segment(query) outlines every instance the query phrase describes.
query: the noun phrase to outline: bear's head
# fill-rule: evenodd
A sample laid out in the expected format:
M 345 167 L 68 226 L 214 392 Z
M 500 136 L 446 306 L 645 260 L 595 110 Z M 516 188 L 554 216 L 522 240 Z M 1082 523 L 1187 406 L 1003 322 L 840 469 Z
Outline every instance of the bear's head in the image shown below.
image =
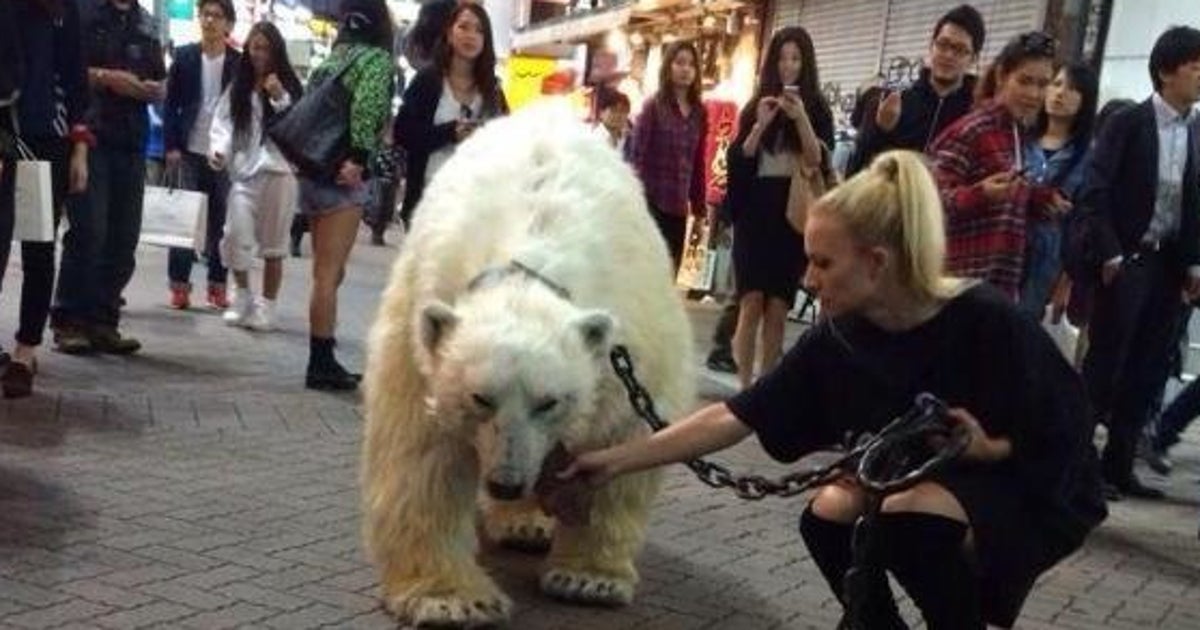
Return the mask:
M 596 431 L 586 421 L 593 417 L 616 323 L 610 313 L 579 307 L 536 279 L 515 275 L 465 293 L 451 305 L 434 300 L 421 308 L 417 326 L 419 363 L 427 384 L 428 416 L 445 430 L 471 434 L 476 441 L 482 474 L 488 493 L 496 499 L 515 500 L 531 493 L 548 454 L 558 443 L 577 444 Z

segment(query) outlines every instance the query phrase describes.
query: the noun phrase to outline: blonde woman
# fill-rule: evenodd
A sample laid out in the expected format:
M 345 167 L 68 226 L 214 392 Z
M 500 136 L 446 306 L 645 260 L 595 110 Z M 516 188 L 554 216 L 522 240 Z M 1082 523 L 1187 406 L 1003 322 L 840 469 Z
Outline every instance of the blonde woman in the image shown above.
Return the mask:
M 688 459 L 735 444 L 754 432 L 769 455 L 786 462 L 839 443 L 845 435 L 876 431 L 911 405 L 917 393 L 930 392 L 950 404 L 949 418 L 967 427 L 971 440 L 960 460 L 915 486 L 886 498 L 875 526 L 879 538 L 888 542 L 867 565 L 874 568 L 862 627 L 877 629 L 907 628 L 896 612 L 884 570 L 890 571 L 918 605 L 930 630 L 982 629 L 985 622 L 1011 628 L 1037 576 L 1082 544 L 1085 535 L 1106 516 L 1081 382 L 1046 335 L 990 285 L 944 277 L 945 240 L 941 206 L 933 180 L 917 153 L 889 152 L 878 156 L 870 167 L 818 201 L 810 211 L 804 237 L 810 261 L 803 282 L 819 299 L 825 317 L 803 335 L 775 370 L 731 400 L 709 406 L 657 433 L 613 448 L 582 454 L 562 477 L 582 476 L 597 485 L 617 475 Z M 853 524 L 862 511 L 865 495 L 851 476 L 821 488 L 800 518 L 800 530 L 813 559 L 840 600 L 849 560 Z M 979 348 L 1006 349 L 980 360 Z

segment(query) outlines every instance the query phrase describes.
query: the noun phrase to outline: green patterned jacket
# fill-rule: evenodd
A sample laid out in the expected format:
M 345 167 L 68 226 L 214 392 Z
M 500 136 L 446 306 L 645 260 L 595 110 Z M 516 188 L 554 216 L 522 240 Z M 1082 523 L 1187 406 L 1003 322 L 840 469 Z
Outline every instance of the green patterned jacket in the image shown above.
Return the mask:
M 351 141 L 351 159 L 365 166 L 382 146 L 382 133 L 390 115 L 394 88 L 394 66 L 389 53 L 382 49 L 362 44 L 337 44 L 329 57 L 310 74 L 310 84 L 318 83 L 341 67 L 346 59 L 358 56 L 341 80 L 352 95 L 350 129 Z

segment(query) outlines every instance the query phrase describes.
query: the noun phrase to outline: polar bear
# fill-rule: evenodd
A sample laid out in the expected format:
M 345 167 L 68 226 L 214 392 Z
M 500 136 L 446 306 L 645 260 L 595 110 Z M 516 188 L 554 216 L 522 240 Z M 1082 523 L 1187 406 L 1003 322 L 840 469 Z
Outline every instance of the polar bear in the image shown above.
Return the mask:
M 366 420 L 362 473 L 365 544 L 381 572 L 382 593 L 389 610 L 409 624 L 471 627 L 499 622 L 508 617 L 511 602 L 476 562 L 476 514 L 481 512 L 485 534 L 501 542 L 551 546 L 540 582 L 543 593 L 565 600 L 593 604 L 629 603 L 638 577 L 634 565 L 659 480 L 654 473 L 633 474 L 596 490 L 584 522 L 554 522 L 540 511 L 533 490 L 546 457 L 560 444 L 572 452 L 618 443 L 648 430 L 633 410 L 607 358 L 614 343 L 628 347 L 640 378 L 664 418 L 675 417 L 693 404 L 695 378 L 691 327 L 673 282 L 667 249 L 647 209 L 640 183 L 618 154 L 561 106 L 535 106 L 488 124 L 461 145 L 427 188 L 390 279 L 370 334 L 364 385 Z

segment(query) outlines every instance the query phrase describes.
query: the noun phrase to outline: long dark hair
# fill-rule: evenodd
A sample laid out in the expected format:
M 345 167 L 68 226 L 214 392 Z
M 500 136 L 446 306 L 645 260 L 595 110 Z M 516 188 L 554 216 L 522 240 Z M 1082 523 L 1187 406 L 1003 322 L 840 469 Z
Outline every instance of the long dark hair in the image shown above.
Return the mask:
M 394 29 L 390 12 L 384 0 L 342 0 L 340 7 L 339 29 L 335 44 L 351 44 L 356 43 L 381 48 L 391 53 L 394 39 Z
M 693 58 L 695 73 L 693 80 L 687 91 L 687 97 L 690 104 L 695 108 L 702 108 L 701 87 L 701 60 L 698 50 L 694 44 L 688 41 L 680 41 L 670 45 L 663 55 L 659 73 L 659 87 L 655 98 L 660 105 L 670 105 L 675 97 L 672 81 L 672 66 L 676 57 L 683 52 L 690 52 Z
M 253 25 L 245 39 L 245 50 L 241 56 L 230 89 L 230 110 L 234 131 L 235 147 L 245 147 L 251 130 L 252 110 L 251 99 L 258 81 L 249 50 L 250 42 L 255 35 L 260 35 L 267 41 L 270 52 L 271 62 L 267 72 L 276 74 L 285 89 L 295 101 L 301 96 L 303 89 L 301 83 L 288 58 L 285 43 L 278 29 L 270 22 L 262 21 Z M 266 122 L 275 114 L 268 98 L 262 98 L 263 118 Z
M 825 120 L 832 120 L 832 113 L 820 89 L 819 75 L 814 46 L 808 32 L 800 26 L 781 28 L 772 38 L 759 75 L 759 83 L 754 96 L 743 110 L 739 129 L 748 129 L 753 123 L 759 101 L 765 96 L 780 96 L 783 91 L 783 81 L 779 71 L 779 63 L 784 45 L 791 43 L 798 47 L 801 58 L 801 69 L 797 84 L 807 114 L 815 130 L 820 128 L 818 123 Z M 777 115 L 764 132 L 764 146 L 770 149 L 782 148 L 796 153 L 801 149 L 801 141 L 794 124 L 787 124 L 786 117 Z
M 483 34 L 483 46 L 472 66 L 472 78 L 483 102 L 484 111 L 495 112 L 500 111 L 498 83 L 495 74 L 496 56 L 494 46 L 491 22 L 486 10 L 480 5 L 473 2 L 464 2 L 455 7 L 448 17 L 434 51 L 433 59 L 436 68 L 440 70 L 443 76 L 448 75 L 453 54 L 450 42 L 450 33 L 458 19 L 465 12 L 471 12 L 479 20 Z
M 1088 146 L 1095 122 L 1098 104 L 1098 82 L 1095 72 L 1087 65 L 1076 62 L 1062 66 L 1059 71 L 1065 74 L 1069 88 L 1079 93 L 1081 98 L 1079 108 L 1072 121 L 1070 132 L 1070 142 L 1084 148 Z M 1048 126 L 1048 116 L 1044 107 L 1039 113 L 1034 135 L 1038 137 L 1044 134 Z

